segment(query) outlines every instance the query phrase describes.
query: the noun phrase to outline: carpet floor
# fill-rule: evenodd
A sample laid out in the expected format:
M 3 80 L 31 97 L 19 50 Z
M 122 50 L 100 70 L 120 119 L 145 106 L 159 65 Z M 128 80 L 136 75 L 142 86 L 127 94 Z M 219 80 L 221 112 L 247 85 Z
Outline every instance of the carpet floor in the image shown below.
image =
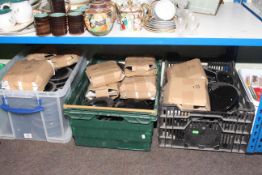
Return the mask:
M 70 143 L 64 144 L 60 144 L 32 141 L 6 140 L 0 140 L 0 175 L 98 175 L 102 174 L 109 175 L 262 175 L 262 155 L 251 155 L 228 153 L 184 150 L 178 149 L 168 149 L 158 148 L 156 133 L 153 140 L 151 152 L 124 151 L 124 150 L 105 149 L 91 148 L 75 146 L 72 139 Z

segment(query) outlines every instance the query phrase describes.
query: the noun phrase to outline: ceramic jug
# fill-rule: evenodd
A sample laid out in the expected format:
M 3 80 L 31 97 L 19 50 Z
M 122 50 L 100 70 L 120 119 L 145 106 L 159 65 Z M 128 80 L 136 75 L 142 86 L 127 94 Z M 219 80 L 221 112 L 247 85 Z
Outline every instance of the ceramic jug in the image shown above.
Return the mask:
M 136 5 L 134 5 L 132 0 L 128 0 L 128 2 L 127 6 L 124 6 L 118 7 L 119 11 L 119 16 L 118 21 L 120 24 L 120 30 L 127 31 L 138 31 L 142 29 L 143 14 L 143 10 L 140 6 Z
M 84 18 L 85 24 L 87 29 L 91 34 L 99 36 L 108 34 L 112 29 L 114 23 L 114 19 L 115 14 L 112 10 L 111 6 L 105 3 L 90 3 L 89 7 L 85 12 Z
M 33 12 L 32 7 L 29 1 L 27 0 L 11 0 L 10 3 L 4 4 L 4 6 L 9 6 L 12 11 L 12 14 L 17 24 L 18 23 L 26 23 L 32 21 L 33 17 Z
M 113 19 L 112 17 L 113 22 L 116 20 L 118 11 L 117 6 L 113 1 L 109 0 L 92 0 L 91 3 L 95 4 L 99 4 L 103 3 L 107 5 L 111 10 L 113 14 Z
M 8 31 L 12 29 L 15 25 L 16 21 L 15 23 L 15 20 L 12 15 L 11 10 L 12 9 L 1 9 L 0 12 L 0 29 L 1 33 L 3 31 Z

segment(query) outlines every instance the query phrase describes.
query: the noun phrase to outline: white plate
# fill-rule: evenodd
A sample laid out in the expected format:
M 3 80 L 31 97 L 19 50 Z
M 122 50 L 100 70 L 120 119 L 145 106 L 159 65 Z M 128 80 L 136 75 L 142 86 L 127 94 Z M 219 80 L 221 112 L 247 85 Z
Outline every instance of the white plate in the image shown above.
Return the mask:
M 0 31 L 0 35 L 3 35 L 7 33 L 11 33 L 20 31 L 26 28 L 31 24 L 33 23 L 34 19 L 32 18 L 29 22 L 20 24 L 16 24 L 11 30 L 7 31 Z
M 175 6 L 171 1 L 167 0 L 161 0 L 163 1 L 159 1 L 155 4 L 154 9 L 154 11 L 156 15 L 159 19 L 166 20 L 170 20 L 175 16 L 176 10 Z
M 31 25 L 30 25 L 26 28 L 18 32 L 0 32 L 0 35 L 21 35 L 30 33 L 34 33 L 35 32 L 35 28 L 33 24 Z

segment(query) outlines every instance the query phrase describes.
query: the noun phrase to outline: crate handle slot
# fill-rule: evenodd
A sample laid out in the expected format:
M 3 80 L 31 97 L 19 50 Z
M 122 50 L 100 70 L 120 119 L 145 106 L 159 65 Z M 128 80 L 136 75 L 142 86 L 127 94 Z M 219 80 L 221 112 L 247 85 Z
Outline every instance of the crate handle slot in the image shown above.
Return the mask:
M 213 120 L 217 119 L 218 120 L 222 120 L 223 118 L 223 117 L 219 115 L 215 115 L 207 114 L 209 115 L 201 114 L 193 114 L 189 115 L 189 118 L 206 119 L 204 120 Z
M 211 117 L 207 117 L 205 116 L 201 118 L 192 118 L 192 121 L 204 121 L 202 122 L 207 121 L 218 122 L 218 118 Z
M 20 108 L 16 108 L 10 107 L 7 103 L 5 98 L 2 98 L 3 104 L 1 105 L 0 106 L 1 109 L 7 112 L 9 112 L 17 114 L 31 114 L 43 111 L 44 109 L 44 107 L 42 107 L 42 101 L 40 100 L 41 99 L 37 100 L 38 107 L 37 105 L 35 108 L 30 109 Z
M 224 131 L 222 127 L 220 122 L 220 118 L 211 117 L 205 116 L 201 118 L 193 118 L 192 121 L 195 122 L 206 122 L 217 123 L 221 129 L 223 131 Z
M 110 121 L 122 121 L 125 119 L 123 117 L 109 116 L 101 115 L 97 115 L 95 116 L 97 120 Z

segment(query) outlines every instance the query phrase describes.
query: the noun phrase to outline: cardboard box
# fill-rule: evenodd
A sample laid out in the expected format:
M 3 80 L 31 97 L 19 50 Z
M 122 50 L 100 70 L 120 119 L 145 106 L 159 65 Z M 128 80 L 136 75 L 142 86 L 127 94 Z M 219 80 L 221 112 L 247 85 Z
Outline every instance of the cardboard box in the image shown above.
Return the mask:
M 202 79 L 191 79 L 183 78 L 175 77 L 177 78 L 172 78 L 172 80 L 167 83 L 164 88 L 164 96 L 163 98 L 164 104 L 174 104 L 178 106 L 181 110 L 195 110 L 210 111 L 210 103 L 208 91 L 206 83 L 206 80 Z
M 203 68 L 200 60 L 196 58 L 197 59 L 192 59 L 192 60 L 177 64 L 173 64 L 171 67 L 167 68 L 167 81 L 168 81 L 173 78 L 179 77 L 181 78 L 198 79 L 202 79 L 206 80 L 207 83 L 208 81 L 208 80 L 206 76 L 205 72 Z
M 156 75 L 157 71 L 157 69 L 156 62 L 154 57 L 127 57 L 125 61 L 125 74 L 127 77 L 138 76 L 151 76 Z
M 124 74 L 120 67 L 119 67 L 115 61 L 107 61 L 105 62 L 104 62 L 88 66 L 86 69 L 86 73 L 93 87 L 95 88 L 103 86 L 110 84 L 116 83 L 124 79 Z
M 88 90 L 85 96 L 90 100 L 94 98 L 104 97 L 108 97 L 114 99 L 118 97 L 119 95 L 119 84 L 117 83 L 113 83 L 115 84 L 110 84 L 105 86 L 94 88 L 91 84 L 89 85 Z
M 2 81 L 2 86 L 4 89 L 13 90 L 18 90 L 43 91 L 50 78 L 55 74 L 54 68 L 52 66 L 48 61 L 33 61 L 24 60 L 20 61 L 17 61 L 10 69 L 4 77 Z
M 154 76 L 149 76 L 145 77 L 126 77 L 122 82 L 120 86 L 120 98 L 125 99 L 148 99 L 152 100 L 155 99 L 156 95 L 157 88 L 156 85 L 156 77 Z

